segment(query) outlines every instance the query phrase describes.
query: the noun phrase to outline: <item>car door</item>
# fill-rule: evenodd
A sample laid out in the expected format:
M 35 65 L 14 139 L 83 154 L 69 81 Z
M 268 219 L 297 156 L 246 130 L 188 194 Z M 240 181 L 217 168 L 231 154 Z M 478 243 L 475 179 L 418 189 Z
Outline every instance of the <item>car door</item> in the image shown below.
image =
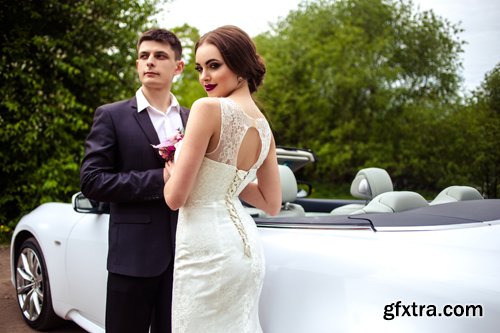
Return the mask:
M 74 309 L 78 311 L 80 315 L 88 319 L 104 328 L 106 288 L 107 276 L 106 263 L 108 244 L 108 232 L 109 214 L 83 214 L 84 216 L 75 226 L 71 232 L 68 241 L 66 256 L 67 277 L 70 295 L 70 301 Z

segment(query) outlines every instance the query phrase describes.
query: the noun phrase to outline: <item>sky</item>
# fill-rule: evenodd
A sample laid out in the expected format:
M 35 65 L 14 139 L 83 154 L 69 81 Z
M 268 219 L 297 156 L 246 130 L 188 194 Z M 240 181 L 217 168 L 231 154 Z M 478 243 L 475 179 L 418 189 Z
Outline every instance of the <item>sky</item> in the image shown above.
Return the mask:
M 414 4 L 422 10 L 433 10 L 435 14 L 444 18 L 455 24 L 459 24 L 465 30 L 458 36 L 467 43 L 461 56 L 463 67 L 461 74 L 464 78 L 464 84 L 466 91 L 470 91 L 478 87 L 484 79 L 486 73 L 492 70 L 496 64 L 500 63 L 500 0 L 413 0 Z M 285 18 L 291 10 L 297 10 L 302 0 L 213 0 L 209 1 L 197 0 L 174 0 L 167 5 L 160 21 L 167 28 L 179 26 L 185 23 L 198 28 L 201 35 L 221 25 L 230 24 L 236 25 L 244 30 L 252 37 L 270 29 L 270 24 L 275 23 L 281 18 Z

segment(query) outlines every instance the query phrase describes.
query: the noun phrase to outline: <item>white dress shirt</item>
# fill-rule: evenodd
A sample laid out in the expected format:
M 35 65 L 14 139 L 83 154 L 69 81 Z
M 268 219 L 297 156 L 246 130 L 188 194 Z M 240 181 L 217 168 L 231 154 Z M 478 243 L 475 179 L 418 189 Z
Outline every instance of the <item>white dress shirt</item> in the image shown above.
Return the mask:
M 165 113 L 151 106 L 149 102 L 144 95 L 141 88 L 139 88 L 136 93 L 137 104 L 138 112 L 147 111 L 151 120 L 160 140 L 160 143 L 173 136 L 178 129 L 183 130 L 183 126 L 180 114 L 180 106 L 175 96 L 170 92 L 171 102 Z

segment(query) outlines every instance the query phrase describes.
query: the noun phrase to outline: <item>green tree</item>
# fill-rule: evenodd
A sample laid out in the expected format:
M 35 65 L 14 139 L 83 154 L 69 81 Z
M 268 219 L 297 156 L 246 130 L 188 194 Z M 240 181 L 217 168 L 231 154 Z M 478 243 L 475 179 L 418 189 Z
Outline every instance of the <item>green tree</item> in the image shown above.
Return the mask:
M 493 70 L 487 73 L 483 82 L 464 103 L 454 103 L 435 105 L 431 108 L 420 105 L 410 112 L 405 112 L 404 121 L 400 121 L 398 125 L 402 128 L 399 143 L 401 147 L 399 155 L 404 161 L 397 170 L 399 179 L 405 179 L 405 173 L 427 185 L 425 189 L 440 190 L 451 185 L 466 185 L 474 187 L 481 191 L 485 197 L 494 198 L 499 197 L 500 161 L 500 138 L 498 134 L 500 130 L 500 65 L 497 65 Z
M 403 138 L 411 139 L 419 129 L 419 122 L 411 125 L 410 121 L 424 121 L 433 128 L 444 105 L 456 103 L 459 99 L 457 92 L 461 82 L 458 72 L 461 66 L 459 55 L 462 50 L 462 43 L 456 35 L 461 31 L 459 27 L 434 15 L 432 11 L 418 12 L 411 1 L 357 0 L 321 0 L 313 2 L 304 2 L 284 19 L 275 24 L 270 32 L 257 36 L 256 43 L 266 62 L 268 71 L 265 84 L 258 96 L 263 102 L 275 128 L 278 144 L 310 147 L 317 152 L 320 162 L 314 173 L 318 179 L 328 179 L 336 183 L 350 182 L 357 169 L 367 166 L 380 166 L 388 169 L 399 183 L 407 185 L 419 184 L 421 179 L 411 177 L 417 168 L 410 165 L 415 161 L 422 165 L 418 152 L 403 160 L 401 156 L 405 149 L 401 142 Z
M 474 151 L 471 152 L 472 161 L 470 171 L 471 176 L 481 188 L 486 197 L 495 198 L 500 197 L 500 104 L 500 62 L 490 72 L 485 75 L 485 79 L 481 84 L 473 93 L 468 106 L 465 110 L 466 114 L 463 119 L 458 120 L 463 124 L 467 124 L 467 129 L 469 134 L 474 136 Z
M 200 37 L 198 29 L 197 29 L 186 24 L 182 26 L 173 28 L 172 30 L 178 37 L 180 39 L 183 46 L 183 55 L 185 63 L 185 68 L 183 72 L 176 81 L 172 89 L 178 99 L 179 103 L 189 108 L 196 99 L 206 96 L 206 93 L 198 81 L 198 74 L 195 70 L 195 59 L 194 48 L 195 44 Z
M 41 203 L 49 201 L 67 201 L 69 196 L 79 189 L 79 166 L 83 151 L 83 143 L 91 125 L 94 109 L 99 105 L 130 96 L 137 88 L 135 68 L 135 43 L 139 33 L 156 22 L 148 18 L 157 13 L 161 0 L 93 0 L 73 1 L 55 0 L 35 1 L 21 0 L 16 2 L 1 1 L 0 19 L 2 23 L 0 66 L 1 70 L 0 91 L 0 207 L 0 223 L 5 231 L 14 226 L 20 216 Z

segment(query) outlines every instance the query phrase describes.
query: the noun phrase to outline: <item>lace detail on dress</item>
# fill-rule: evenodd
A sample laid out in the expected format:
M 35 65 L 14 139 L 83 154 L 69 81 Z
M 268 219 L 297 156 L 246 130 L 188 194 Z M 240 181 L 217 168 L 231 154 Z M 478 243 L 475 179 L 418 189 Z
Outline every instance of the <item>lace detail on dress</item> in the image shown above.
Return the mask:
M 221 136 L 218 147 L 204 158 L 191 193 L 185 205 L 180 209 L 176 237 L 172 307 L 172 333 L 216 333 L 227 332 L 250 333 L 263 333 L 259 321 L 258 305 L 265 272 L 263 249 L 255 222 L 242 205 L 238 197 L 243 189 L 256 177 L 257 169 L 268 155 L 271 136 L 269 126 L 263 118 L 254 120 L 245 115 L 236 103 L 224 98 L 221 100 Z M 237 170 L 236 163 L 238 151 L 246 131 L 252 126 L 256 127 L 261 137 L 262 149 L 255 165 L 249 171 Z
M 229 108 L 224 108 L 221 103 L 221 111 L 222 123 L 225 124 L 231 122 L 233 123 L 233 126 L 222 126 L 221 135 L 220 141 L 222 149 L 218 160 L 219 162 L 231 165 L 236 165 L 236 159 L 235 157 L 239 149 L 240 144 L 243 137 L 240 138 L 241 134 L 239 133 L 245 133 L 247 129 L 246 122 L 244 118 L 244 114 L 240 113 L 235 114 L 230 112 Z
M 218 146 L 214 151 L 207 154 L 207 157 L 216 161 L 229 165 L 236 166 L 238 153 L 242 142 L 249 128 L 255 127 L 259 133 L 262 141 L 262 150 L 258 160 L 253 167 L 258 168 L 267 156 L 269 151 L 269 146 L 271 135 L 271 131 L 267 121 L 263 118 L 254 119 L 250 117 L 242 110 L 240 106 L 228 98 L 220 98 L 221 110 L 221 132 Z

